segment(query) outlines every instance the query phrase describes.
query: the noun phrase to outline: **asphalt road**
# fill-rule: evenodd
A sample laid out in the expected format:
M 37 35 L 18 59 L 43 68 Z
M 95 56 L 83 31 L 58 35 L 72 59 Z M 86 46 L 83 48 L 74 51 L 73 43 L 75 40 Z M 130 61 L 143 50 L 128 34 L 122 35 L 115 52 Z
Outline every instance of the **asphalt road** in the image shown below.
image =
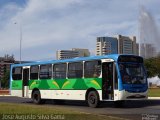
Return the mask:
M 151 118 L 146 120 L 149 120 L 153 118 L 157 118 L 154 120 L 160 120 L 160 100 L 155 100 L 137 101 L 128 101 L 126 102 L 124 107 L 120 108 L 116 108 L 113 103 L 113 102 L 102 103 L 99 108 L 92 108 L 88 107 L 86 103 L 82 101 L 67 101 L 60 105 L 55 104 L 50 100 L 45 103 L 45 106 L 51 106 L 65 107 L 70 109 L 71 110 L 79 111 L 84 113 L 91 114 L 95 114 L 105 116 L 111 116 L 118 117 L 124 119 L 142 120 L 142 118 Z M 0 96 L 0 102 L 18 103 L 25 104 L 33 104 L 31 100 L 31 99 L 15 97 L 7 96 Z

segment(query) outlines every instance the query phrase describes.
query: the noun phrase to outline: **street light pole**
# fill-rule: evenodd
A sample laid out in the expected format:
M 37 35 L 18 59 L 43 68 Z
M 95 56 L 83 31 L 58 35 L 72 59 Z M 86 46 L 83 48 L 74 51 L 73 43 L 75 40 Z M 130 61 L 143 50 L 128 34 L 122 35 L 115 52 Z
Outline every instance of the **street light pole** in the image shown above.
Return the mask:
M 21 61 L 22 61 L 21 57 L 22 53 L 22 34 L 23 36 L 22 31 L 22 26 L 20 21 L 19 24 L 19 36 L 20 34 L 19 39 L 20 39 L 19 42 L 19 60 L 20 58 L 19 63 L 19 64 L 23 63 Z M 13 24 L 17 24 L 17 22 L 16 22 Z
M 21 61 L 22 49 L 22 27 L 20 23 L 20 62 L 19 62 L 21 65 Z

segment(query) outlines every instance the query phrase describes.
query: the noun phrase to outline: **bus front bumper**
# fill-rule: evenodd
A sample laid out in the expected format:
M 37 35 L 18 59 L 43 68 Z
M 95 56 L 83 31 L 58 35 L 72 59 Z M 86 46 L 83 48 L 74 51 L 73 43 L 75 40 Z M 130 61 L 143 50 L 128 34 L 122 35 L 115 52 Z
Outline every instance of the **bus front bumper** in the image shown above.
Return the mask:
M 115 101 L 120 100 L 144 100 L 148 99 L 148 93 L 147 95 L 148 91 L 144 92 L 141 92 L 133 93 L 123 90 L 121 91 L 114 91 L 114 99 Z

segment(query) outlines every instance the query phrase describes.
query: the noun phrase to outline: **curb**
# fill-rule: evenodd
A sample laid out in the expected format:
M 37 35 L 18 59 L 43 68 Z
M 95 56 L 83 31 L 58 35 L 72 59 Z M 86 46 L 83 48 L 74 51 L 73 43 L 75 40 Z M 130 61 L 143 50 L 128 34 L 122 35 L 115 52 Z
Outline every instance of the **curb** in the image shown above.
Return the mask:
M 1 96 L 12 96 L 10 95 L 0 95 Z
M 160 97 L 148 97 L 149 100 L 160 100 Z

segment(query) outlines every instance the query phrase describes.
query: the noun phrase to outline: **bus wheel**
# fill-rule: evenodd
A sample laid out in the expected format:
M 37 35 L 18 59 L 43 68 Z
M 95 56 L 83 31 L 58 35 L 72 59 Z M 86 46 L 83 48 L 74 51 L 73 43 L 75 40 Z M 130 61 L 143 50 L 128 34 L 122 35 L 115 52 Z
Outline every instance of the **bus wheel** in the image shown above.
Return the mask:
M 87 100 L 89 106 L 94 108 L 98 107 L 100 100 L 99 102 L 99 97 L 97 92 L 95 91 L 91 91 L 88 93 Z
M 35 91 L 34 91 L 32 95 L 32 99 L 35 104 L 40 104 L 45 102 L 45 101 L 41 99 L 41 96 L 39 91 L 37 90 Z

